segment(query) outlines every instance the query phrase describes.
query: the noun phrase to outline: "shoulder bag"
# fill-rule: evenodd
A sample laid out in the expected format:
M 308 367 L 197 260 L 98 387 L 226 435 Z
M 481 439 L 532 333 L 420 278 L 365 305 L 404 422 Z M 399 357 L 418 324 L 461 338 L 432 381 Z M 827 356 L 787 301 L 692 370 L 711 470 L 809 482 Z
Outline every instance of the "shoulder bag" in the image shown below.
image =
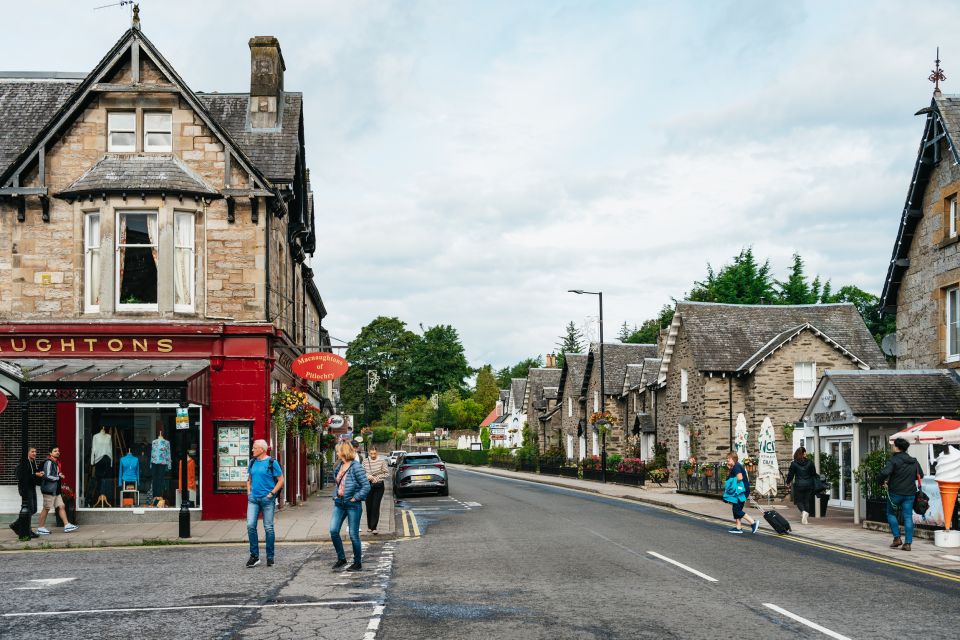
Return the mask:
M 929 508 L 929 497 L 921 488 L 921 476 L 918 470 L 917 477 L 917 490 L 913 505 L 913 511 L 917 514 L 923 516 Z

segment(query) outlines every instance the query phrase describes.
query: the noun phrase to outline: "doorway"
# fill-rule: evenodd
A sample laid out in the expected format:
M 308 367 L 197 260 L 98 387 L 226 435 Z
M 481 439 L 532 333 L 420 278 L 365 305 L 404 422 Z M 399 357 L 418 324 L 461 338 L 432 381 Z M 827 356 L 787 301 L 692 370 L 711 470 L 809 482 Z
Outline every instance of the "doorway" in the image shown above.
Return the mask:
M 830 505 L 847 508 L 853 508 L 852 481 L 852 439 L 833 440 L 828 443 L 827 452 L 838 462 L 840 469 L 838 482 L 832 484 L 830 491 Z

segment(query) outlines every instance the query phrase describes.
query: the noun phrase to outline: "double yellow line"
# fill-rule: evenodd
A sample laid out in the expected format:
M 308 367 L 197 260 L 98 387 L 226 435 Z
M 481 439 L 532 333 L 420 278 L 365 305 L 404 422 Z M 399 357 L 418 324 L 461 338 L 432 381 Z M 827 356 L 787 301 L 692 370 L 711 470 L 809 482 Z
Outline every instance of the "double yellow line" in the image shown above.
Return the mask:
M 411 510 L 401 510 L 401 517 L 403 528 L 405 538 L 419 538 L 421 535 L 419 527 L 415 516 Z

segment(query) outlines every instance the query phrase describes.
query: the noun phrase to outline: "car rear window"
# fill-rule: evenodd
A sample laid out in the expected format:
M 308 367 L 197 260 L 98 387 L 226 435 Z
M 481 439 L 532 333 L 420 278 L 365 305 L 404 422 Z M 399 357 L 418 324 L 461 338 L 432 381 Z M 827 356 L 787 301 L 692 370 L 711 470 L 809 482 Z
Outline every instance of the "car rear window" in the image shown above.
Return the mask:
M 409 455 L 409 454 L 403 457 L 403 464 L 432 464 L 440 462 L 440 458 L 435 455 Z

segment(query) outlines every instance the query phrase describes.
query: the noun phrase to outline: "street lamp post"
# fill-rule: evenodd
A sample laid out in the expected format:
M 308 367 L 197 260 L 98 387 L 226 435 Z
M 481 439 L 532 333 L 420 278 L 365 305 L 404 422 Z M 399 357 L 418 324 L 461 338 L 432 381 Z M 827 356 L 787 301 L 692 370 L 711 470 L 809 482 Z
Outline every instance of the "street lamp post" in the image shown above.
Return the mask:
M 567 291 L 580 295 L 597 295 L 599 303 L 599 348 L 600 370 L 600 389 L 601 411 L 605 411 L 605 401 L 604 352 L 603 319 L 602 291 L 592 292 L 579 289 Z M 606 430 L 604 430 L 601 440 L 601 478 L 602 482 L 606 483 L 606 477 L 607 455 L 605 443 L 606 437 Z

